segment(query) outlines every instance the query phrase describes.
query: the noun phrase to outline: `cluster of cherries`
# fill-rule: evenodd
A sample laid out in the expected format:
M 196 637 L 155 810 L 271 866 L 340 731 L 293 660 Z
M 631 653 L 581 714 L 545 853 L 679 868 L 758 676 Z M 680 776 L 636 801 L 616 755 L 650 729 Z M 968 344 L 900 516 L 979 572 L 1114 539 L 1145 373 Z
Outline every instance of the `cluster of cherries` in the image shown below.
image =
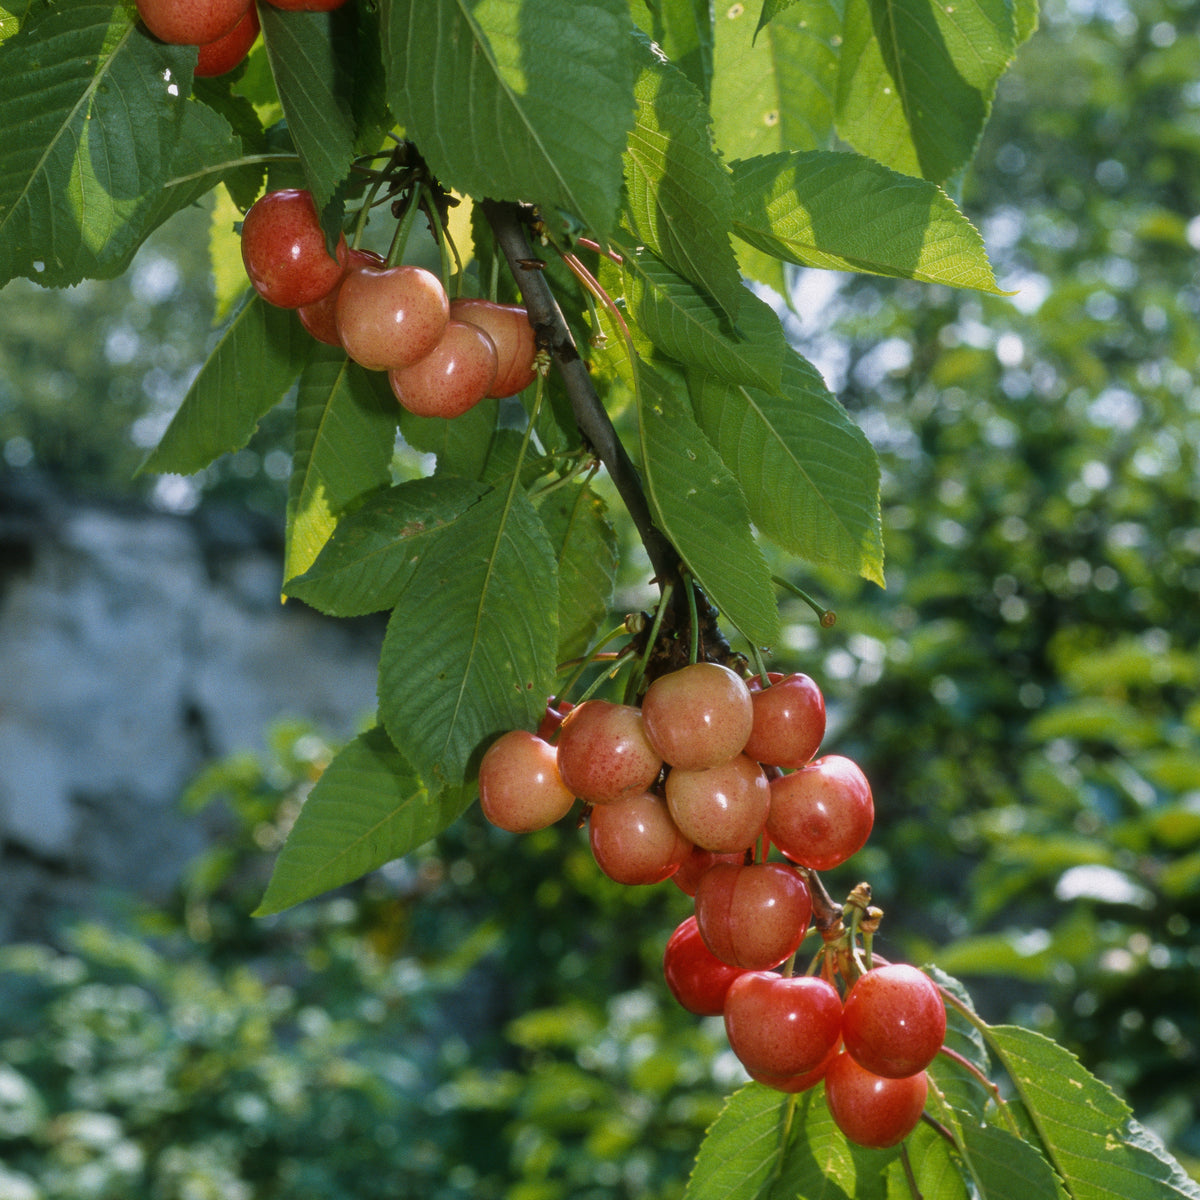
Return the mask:
M 304 327 L 319 341 L 343 348 L 351 359 L 368 369 L 386 371 L 393 392 L 401 405 L 419 416 L 455 417 L 462 414 L 486 397 L 508 397 L 526 388 L 536 376 L 537 340 L 524 308 L 477 298 L 450 299 L 436 274 L 416 265 L 389 265 L 373 251 L 349 246 L 342 235 L 331 256 L 313 199 L 306 189 L 278 189 L 261 196 L 244 215 L 241 238 L 242 259 L 252 285 L 268 304 L 296 310 Z
M 137 0 L 138 13 L 148 30 L 161 41 L 177 45 L 193 45 L 198 47 L 198 59 L 194 72 L 195 77 L 210 77 L 225 74 L 244 60 L 259 34 L 260 22 L 255 0 Z M 274 8 L 291 11 L 329 11 L 341 7 L 347 0 L 264 0 Z
M 908 964 L 867 965 L 857 947 L 855 921 L 848 931 L 836 909 L 819 914 L 823 945 L 809 974 L 793 975 L 792 963 L 814 917 L 814 888 L 831 907 L 815 873 L 840 865 L 864 845 L 873 827 L 874 807 L 869 783 L 856 763 L 837 754 L 814 758 L 826 731 L 825 703 L 818 685 L 803 673 L 746 680 L 724 665 L 702 661 L 654 679 L 637 706 L 596 699 L 550 706 L 538 731 L 514 730 L 501 735 L 482 756 L 479 775 L 480 806 L 491 823 L 514 832 L 531 832 L 555 823 L 582 799 L 591 849 L 601 871 L 620 883 L 639 885 L 671 879 L 694 900 L 694 911 L 671 935 L 664 954 L 664 977 L 675 999 L 696 1015 L 723 1016 L 730 1045 L 752 1078 L 784 1092 L 801 1092 L 823 1081 L 830 1112 L 845 1135 L 858 1144 L 883 1148 L 903 1140 L 921 1117 L 927 1093 L 926 1068 L 942 1045 L 947 1021 L 941 995 L 929 976 Z M 783 860 L 767 857 L 774 846 Z

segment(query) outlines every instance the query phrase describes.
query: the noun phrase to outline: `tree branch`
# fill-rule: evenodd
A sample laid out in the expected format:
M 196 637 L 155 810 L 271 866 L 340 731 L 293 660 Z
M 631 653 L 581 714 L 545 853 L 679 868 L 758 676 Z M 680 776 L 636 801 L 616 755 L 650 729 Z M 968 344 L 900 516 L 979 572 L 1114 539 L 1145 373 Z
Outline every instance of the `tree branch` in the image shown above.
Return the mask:
M 673 546 L 656 526 L 637 470 L 619 439 L 591 381 L 586 362 L 580 357 L 569 327 L 540 269 L 528 266 L 536 260 L 528 238 L 524 216 L 527 211 L 517 204 L 484 200 L 481 207 L 520 290 L 539 344 L 548 350 L 561 375 L 578 428 L 607 471 L 629 513 L 648 556 L 660 587 L 671 579 L 680 580 L 680 557 Z

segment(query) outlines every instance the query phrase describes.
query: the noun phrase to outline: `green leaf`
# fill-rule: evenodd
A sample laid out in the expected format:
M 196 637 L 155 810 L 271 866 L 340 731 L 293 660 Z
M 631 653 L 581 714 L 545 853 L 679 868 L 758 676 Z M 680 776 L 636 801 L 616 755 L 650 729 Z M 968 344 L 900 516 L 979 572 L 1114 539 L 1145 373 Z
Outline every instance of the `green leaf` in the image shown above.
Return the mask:
M 557 582 L 554 549 L 535 510 L 521 491 L 496 488 L 463 513 L 453 526 L 432 533 L 427 548 L 410 573 L 389 621 L 380 662 L 379 689 L 381 719 L 396 745 L 431 786 L 458 786 L 474 776 L 484 749 L 497 735 L 516 727 L 533 727 L 553 687 L 557 638 Z
M 297 399 L 293 468 L 289 486 L 284 579 L 290 579 L 308 569 L 328 540 L 342 511 L 364 494 L 389 483 L 398 409 L 383 373 L 366 371 L 332 348 L 321 348 L 301 375 Z
M 937 185 L 898 173 L 857 154 L 815 151 L 766 155 L 732 164 L 736 215 L 733 228 L 736 235 L 762 251 L 798 265 L 913 279 L 998 293 L 981 236 L 953 202 Z
M 481 479 L 495 440 L 499 400 L 489 399 L 476 405 L 465 413 L 451 420 L 435 417 L 421 417 L 400 409 L 400 429 L 405 441 L 416 450 L 436 455 L 436 473 L 453 475 L 466 479 Z
M 925 1124 L 920 1125 L 904 1140 L 921 1200 L 972 1200 L 962 1173 L 962 1166 L 943 1137 Z M 897 1159 L 889 1164 L 887 1171 L 887 1200 L 912 1200 L 913 1192 L 905 1173 L 903 1162 Z M 973 1200 L 984 1200 L 981 1196 Z
M 684 1193 L 684 1200 L 758 1200 L 768 1195 L 775 1166 L 785 1100 L 779 1093 L 757 1084 L 749 1084 L 731 1096 L 701 1143 L 693 1170 Z
M 832 139 L 839 47 L 842 33 L 841 0 L 810 0 L 778 14 L 755 37 L 755 20 L 750 7 L 741 2 L 719 4 L 715 17 L 715 71 L 711 107 L 717 145 L 729 160 L 782 150 L 804 150 L 828 147 Z
M 765 389 L 779 388 L 786 343 L 782 328 L 763 303 L 748 293 L 743 303 L 748 313 L 744 326 L 757 336 L 744 339 L 707 295 L 686 281 L 647 251 L 623 250 L 622 270 L 627 300 L 641 333 L 659 350 L 682 364 L 701 366 L 731 383 L 747 382 Z M 764 320 L 764 307 L 771 318 Z
M 556 211 L 571 215 L 604 239 L 612 230 L 620 197 L 623 153 L 633 118 L 633 26 L 624 0 L 492 0 L 383 0 L 383 41 L 391 109 L 444 185 L 476 197 L 537 203 L 551 231 L 556 227 Z
M 1042 1144 L 1045 1153 L 1073 1200 L 1168 1200 L 1173 1197 L 1200 1200 L 1200 1185 L 1190 1179 L 1151 1133 L 1133 1119 L 1127 1106 L 1107 1086 L 1086 1071 L 1076 1057 L 1043 1035 L 1013 1026 L 994 1026 L 986 1034 L 992 1052 L 1009 1075 Z
M 760 646 L 776 645 L 780 633 L 778 612 L 768 567 L 751 529 L 747 504 L 734 475 L 706 439 L 689 410 L 662 376 L 644 364 L 639 367 L 640 399 L 638 406 L 639 440 L 647 494 L 658 524 L 710 599 L 747 639 Z
M 817 1087 L 799 1095 L 793 1121 L 793 1127 L 784 1154 L 779 1185 L 774 1194 L 778 1196 L 816 1198 L 823 1200 L 884 1200 L 886 1192 L 885 1175 L 888 1164 L 898 1155 L 898 1149 L 873 1150 L 860 1147 L 848 1141 L 835 1124 L 825 1101 L 824 1087 Z
M 350 107 L 350 93 L 361 49 L 348 21 L 354 21 L 353 12 L 290 12 L 265 3 L 259 7 L 264 42 L 291 138 L 299 155 L 308 187 L 319 209 L 324 209 L 348 174 L 354 148 L 355 129 Z
M 558 560 L 558 635 L 557 660 L 563 661 L 582 655 L 587 649 L 598 626 L 609 610 L 618 567 L 616 535 L 607 517 L 605 504 L 587 485 L 567 485 L 556 489 L 538 504 L 538 512 L 546 527 Z
M 970 159 L 989 113 L 998 80 L 1016 49 L 1013 13 L 1008 0 L 959 0 L 949 5 L 928 0 L 847 0 L 837 87 L 837 132 L 861 153 L 901 172 L 942 183 Z
M 692 378 L 692 397 L 698 423 L 742 485 L 751 518 L 759 529 L 780 546 L 807 559 L 859 575 L 883 586 L 883 553 L 879 501 L 879 466 L 871 445 L 827 389 L 816 370 L 793 351 L 785 358 L 782 391 L 776 392 L 730 385 L 711 374 Z
M 188 474 L 198 471 L 223 454 L 245 446 L 262 416 L 279 402 L 293 384 L 315 344 L 290 311 L 272 307 L 251 291 L 223 332 L 218 343 L 190 387 L 157 446 L 143 462 L 140 471 Z
M 367 497 L 353 512 L 342 518 L 313 565 L 302 575 L 287 582 L 287 593 L 334 617 L 358 616 L 394 607 L 423 557 L 460 523 L 487 490 L 484 484 L 440 476 L 406 482 Z
M 0 285 L 21 274 L 45 286 L 66 286 L 87 277 L 108 278 L 121 273 L 147 230 L 147 212 L 160 202 L 184 122 L 195 49 L 161 45 L 132 23 L 124 7 L 100 3 L 40 4 L 34 5 L 20 31 L 0 44 L 0 127 L 6 132 L 0 151 Z
M 763 0 L 758 23 L 755 30 L 755 37 L 770 22 L 793 5 L 800 2 L 800 0 Z
M 638 54 L 643 63 L 635 90 L 637 114 L 625 157 L 626 209 L 636 236 L 675 271 L 709 293 L 733 319 L 745 293 L 728 233 L 733 214 L 732 188 L 728 172 L 713 149 L 707 109 L 697 88 L 679 71 L 646 46 Z
M 642 28 L 662 50 L 671 62 L 682 71 L 702 95 L 706 104 L 710 98 L 713 69 L 713 16 L 709 0 L 658 0 L 652 5 L 632 5 L 635 18 L 642 22 Z
M 1036 1148 L 1004 1128 L 964 1121 L 958 1127 L 963 1153 L 979 1192 L 980 1200 L 1065 1200 L 1066 1194 L 1060 1181 L 1047 1161 Z
M 458 817 L 471 801 L 472 791 L 462 788 L 431 792 L 378 726 L 355 738 L 333 758 L 307 797 L 277 859 L 266 892 L 254 915 L 267 916 L 354 880 L 432 839 Z

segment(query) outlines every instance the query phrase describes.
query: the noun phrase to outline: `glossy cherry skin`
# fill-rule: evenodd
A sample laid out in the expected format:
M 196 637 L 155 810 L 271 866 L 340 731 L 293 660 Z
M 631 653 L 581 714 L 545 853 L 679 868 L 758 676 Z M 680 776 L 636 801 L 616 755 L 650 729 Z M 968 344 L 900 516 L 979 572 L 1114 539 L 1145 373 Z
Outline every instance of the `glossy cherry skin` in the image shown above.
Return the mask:
M 744 755 L 738 755 L 728 761 L 706 769 L 692 770 L 673 768 L 667 776 L 665 787 L 667 800 L 676 823 L 694 844 L 721 854 L 731 854 L 748 849 L 760 835 L 768 816 L 771 792 L 767 779 L 760 765 Z
M 194 73 L 195 78 L 215 77 L 229 72 L 243 61 L 256 40 L 260 30 L 260 24 L 256 6 L 252 3 L 245 15 L 230 32 L 214 41 L 200 46 Z
M 671 876 L 672 882 L 688 895 L 693 897 L 702 875 L 713 866 L 720 862 L 742 866 L 745 856 L 744 852 L 722 854 L 693 845 L 688 855 L 676 873 Z
M 731 1048 L 748 1071 L 783 1077 L 806 1074 L 824 1065 L 841 1036 L 842 1002 L 835 986 L 818 976 L 782 976 L 772 971 L 749 971 L 731 983 L 724 1003 L 724 1021 Z
M 808 675 L 796 673 L 782 678 L 769 687 L 752 689 L 753 725 L 743 753 L 759 762 L 786 768 L 798 768 L 808 763 L 819 748 L 826 726 L 826 713 L 823 695 L 816 683 Z
M 557 752 L 559 770 L 565 784 L 578 797 L 592 804 L 611 803 L 650 789 L 662 769 L 661 759 L 646 738 L 640 710 L 635 707 L 592 698 L 579 704 L 564 717 L 558 733 Z
M 537 351 L 536 339 L 525 308 L 515 305 L 504 305 L 478 298 L 461 298 L 451 302 L 451 319 L 466 321 L 483 329 L 491 338 L 496 348 L 498 364 L 496 376 L 488 392 L 489 396 L 499 398 L 510 396 L 520 392 L 536 379 L 535 358 Z
M 865 1070 L 847 1053 L 841 1053 L 828 1067 L 824 1080 L 826 1100 L 835 1124 L 849 1140 L 861 1146 L 881 1149 L 896 1145 L 912 1131 L 920 1120 L 927 1096 L 928 1080 L 924 1071 L 912 1076 L 895 1079 L 881 1077 Z
M 409 366 L 389 371 L 389 383 L 398 402 L 408 411 L 418 416 L 452 418 L 463 414 L 486 397 L 496 373 L 497 359 L 494 343 L 485 331 L 469 323 L 452 319 L 447 322 L 440 340 L 428 354 Z
M 742 678 L 728 668 L 716 663 L 700 662 L 656 678 L 647 689 L 641 703 L 648 736 L 665 761 L 674 767 L 689 770 L 699 770 L 726 762 L 741 752 L 752 727 L 753 715 L 750 693 Z
M 556 736 L 565 716 L 575 705 L 569 701 L 561 701 L 553 704 L 552 699 L 548 702 L 543 716 L 538 726 L 537 732 L 539 736 L 548 741 Z
M 171 44 L 188 45 L 202 45 L 213 42 L 229 33 L 245 16 L 253 0 L 137 0 L 138 14 L 148 30 L 161 41 Z
M 745 972 L 716 958 L 702 940 L 694 916 L 688 916 L 673 932 L 665 948 L 663 966 L 666 983 L 673 996 L 688 1011 L 701 1016 L 717 1016 L 723 1013 L 726 994 L 731 983 Z
M 330 293 L 310 304 L 300 306 L 296 311 L 302 325 L 317 340 L 329 345 L 342 346 L 336 323 L 336 302 L 341 280 Z M 352 247 L 348 249 L 346 269 L 350 270 L 360 265 L 369 265 L 382 268 L 384 260 L 380 255 L 372 251 Z
M 249 280 L 265 301 L 279 307 L 297 308 L 320 299 L 334 290 L 342 279 L 349 253 L 344 237 L 339 239 L 336 258 L 329 255 L 315 204 L 310 193 L 299 189 L 280 189 L 266 194 L 254 203 L 246 214 L 242 224 L 241 247 L 243 260 Z
M 802 865 L 820 871 L 832 869 L 848 859 L 865 844 L 873 827 L 874 809 L 870 786 L 861 769 L 850 759 L 836 755 L 827 755 L 787 775 L 771 780 L 770 811 L 765 826 L 773 842 L 785 856 Z
M 769 862 L 748 865 L 716 864 L 701 877 L 695 896 L 695 913 L 699 930 L 710 950 L 724 962 L 751 970 L 764 970 L 779 965 L 797 949 L 808 928 L 812 909 L 808 885 L 794 869 L 782 863 Z
M 676 828 L 661 797 L 649 792 L 641 792 L 612 803 L 595 805 L 589 815 L 589 841 L 596 863 L 609 878 L 626 885 L 648 885 L 661 882 L 674 874 L 692 846 Z
M 810 1089 L 822 1081 L 829 1067 L 841 1051 L 842 1047 L 840 1038 L 831 1048 L 820 1064 L 808 1071 L 787 1075 L 781 1075 L 765 1072 L 748 1070 L 748 1074 L 756 1081 L 774 1089 L 786 1093 L 799 1093 Z
M 449 303 L 440 279 L 424 268 L 402 265 L 389 268 L 360 263 L 347 270 L 335 303 L 335 317 L 340 340 L 350 357 L 369 370 L 402 369 L 418 361 L 432 351 L 443 335 L 449 318 Z
M 917 1074 L 931 1063 L 944 1041 L 946 1028 L 946 1010 L 937 987 L 924 972 L 911 965 L 899 963 L 874 968 L 859 977 L 847 993 L 845 1005 L 845 1050 L 867 1071 L 889 1078 L 901 1078 Z
M 481 807 L 488 820 L 496 826 L 515 833 L 526 833 L 547 827 L 565 816 L 574 804 L 574 795 L 563 784 L 558 772 L 556 750 L 536 735 L 524 730 L 512 730 L 500 736 L 488 749 L 481 760 L 478 780 Z

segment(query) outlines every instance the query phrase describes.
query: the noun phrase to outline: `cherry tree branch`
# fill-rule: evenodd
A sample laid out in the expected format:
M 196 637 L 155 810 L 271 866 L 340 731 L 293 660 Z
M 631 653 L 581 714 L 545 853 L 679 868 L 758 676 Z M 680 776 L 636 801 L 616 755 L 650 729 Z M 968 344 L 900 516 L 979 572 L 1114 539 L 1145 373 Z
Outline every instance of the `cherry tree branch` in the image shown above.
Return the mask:
M 586 363 L 580 355 L 566 321 L 542 273 L 528 238 L 525 210 L 518 204 L 482 201 L 482 209 L 519 288 L 539 345 L 547 349 L 560 373 L 579 430 L 606 469 L 628 511 L 649 558 L 659 586 L 680 578 L 680 557 L 672 544 L 655 525 L 638 472 L 616 433 L 591 380 Z

